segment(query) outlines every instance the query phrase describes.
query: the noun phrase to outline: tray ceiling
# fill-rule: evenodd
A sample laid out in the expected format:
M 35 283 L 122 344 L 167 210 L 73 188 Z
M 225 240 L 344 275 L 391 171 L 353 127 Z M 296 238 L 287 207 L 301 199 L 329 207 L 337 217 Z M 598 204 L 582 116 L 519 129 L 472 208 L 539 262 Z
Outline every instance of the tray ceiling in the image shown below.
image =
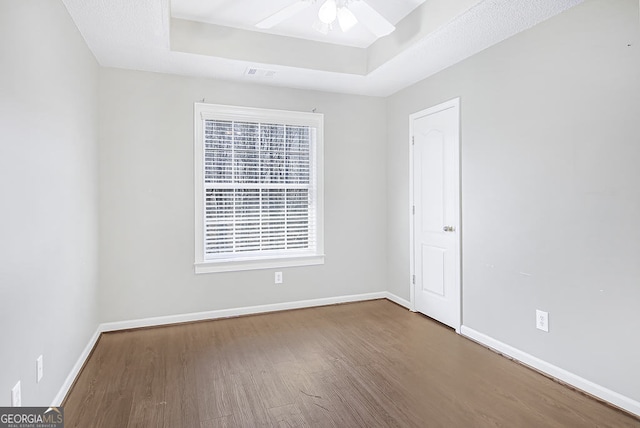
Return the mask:
M 370 46 L 377 39 L 374 35 L 361 25 L 357 25 L 344 34 L 339 28 L 334 28 L 325 36 L 312 28 L 313 23 L 317 20 L 318 10 L 325 0 L 317 0 L 308 8 L 269 30 L 258 30 L 254 25 L 267 17 L 299 0 L 239 0 L 171 0 L 171 15 L 176 18 L 207 23 L 253 31 L 257 31 L 291 37 L 363 48 Z M 368 4 L 395 25 L 426 0 L 366 0 Z
M 396 32 L 376 40 L 362 28 L 347 37 L 335 29 L 328 38 L 318 37 L 304 20 L 314 20 L 314 4 L 308 11 L 311 16 L 300 15 L 271 29 L 268 33 L 255 31 L 254 23 L 288 4 L 291 0 L 135 0 L 62 0 L 88 45 L 102 66 L 299 88 L 377 96 L 387 96 L 582 2 L 582 0 L 399 0 L 367 0 L 382 14 L 396 24 Z M 251 69 L 263 70 L 257 73 L 247 73 Z

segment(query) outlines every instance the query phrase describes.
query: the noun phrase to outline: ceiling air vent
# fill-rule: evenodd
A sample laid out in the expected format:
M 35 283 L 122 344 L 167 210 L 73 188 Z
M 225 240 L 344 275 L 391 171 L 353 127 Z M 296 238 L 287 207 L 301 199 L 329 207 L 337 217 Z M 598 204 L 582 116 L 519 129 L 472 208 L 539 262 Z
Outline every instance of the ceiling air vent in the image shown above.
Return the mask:
M 249 67 L 245 70 L 244 75 L 247 76 L 252 77 L 269 78 L 273 78 L 276 73 L 276 71 L 259 68 L 253 67 Z

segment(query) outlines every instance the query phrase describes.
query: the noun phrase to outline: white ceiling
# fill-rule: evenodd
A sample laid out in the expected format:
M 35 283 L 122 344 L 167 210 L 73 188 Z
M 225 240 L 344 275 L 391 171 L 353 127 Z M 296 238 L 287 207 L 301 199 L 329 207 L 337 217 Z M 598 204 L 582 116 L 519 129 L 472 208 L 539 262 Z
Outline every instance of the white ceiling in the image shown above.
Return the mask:
M 292 27 L 303 26 L 302 20 L 283 24 L 276 35 L 253 32 L 254 22 L 288 4 L 289 0 L 174 0 L 176 17 L 211 23 L 203 25 L 216 31 L 200 33 L 200 40 L 194 40 L 194 45 L 203 43 L 218 48 L 212 53 L 192 51 L 188 49 L 172 50 L 172 14 L 169 0 L 62 0 L 88 45 L 102 66 L 281 86 L 376 96 L 387 96 L 555 15 L 584 0 L 427 0 L 420 5 L 423 0 L 368 0 L 391 21 L 399 20 L 396 32 L 371 44 L 365 49 L 344 47 L 300 39 L 296 31 L 309 31 Z M 361 61 L 365 72 L 342 72 L 340 68 L 320 67 L 281 59 L 316 52 L 328 52 L 325 46 L 353 50 L 353 61 Z M 272 78 L 245 76 L 247 67 L 265 68 L 276 72 Z M 243 47 L 243 55 L 238 57 L 224 53 L 225 46 Z M 202 39 L 202 34 L 223 34 L 219 39 Z M 316 62 L 331 62 L 333 56 L 324 54 Z M 293 42 L 297 43 L 298 51 L 282 50 Z M 351 61 L 350 57 L 340 56 L 340 62 Z M 395 5 L 401 3 L 405 8 L 396 10 Z M 404 15 L 417 5 L 416 9 L 403 19 Z M 272 56 L 264 55 L 264 50 L 271 50 Z M 242 30 L 232 30 L 229 25 L 235 25 Z
M 284 8 L 300 0 L 247 0 L 243 1 L 235 0 L 171 0 L 171 15 L 176 18 L 220 25 L 231 27 L 305 39 L 363 48 L 370 46 L 377 38 L 361 25 L 357 25 L 345 34 L 339 28 L 335 28 L 325 36 L 312 28 L 312 24 L 317 20 L 318 10 L 325 0 L 317 0 L 309 7 L 291 18 L 269 30 L 259 30 L 255 28 L 255 24 Z M 394 25 L 426 0 L 367 0 L 367 3 Z

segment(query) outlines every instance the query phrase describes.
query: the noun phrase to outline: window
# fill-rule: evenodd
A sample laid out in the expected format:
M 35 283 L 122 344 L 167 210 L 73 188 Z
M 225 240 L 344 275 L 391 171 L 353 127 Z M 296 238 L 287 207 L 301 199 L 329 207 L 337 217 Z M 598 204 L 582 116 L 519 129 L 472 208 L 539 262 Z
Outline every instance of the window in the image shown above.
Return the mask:
M 324 260 L 323 249 L 323 193 L 322 189 L 323 165 L 323 118 L 322 114 L 248 108 L 195 103 L 195 131 L 196 273 L 214 272 L 322 264 Z

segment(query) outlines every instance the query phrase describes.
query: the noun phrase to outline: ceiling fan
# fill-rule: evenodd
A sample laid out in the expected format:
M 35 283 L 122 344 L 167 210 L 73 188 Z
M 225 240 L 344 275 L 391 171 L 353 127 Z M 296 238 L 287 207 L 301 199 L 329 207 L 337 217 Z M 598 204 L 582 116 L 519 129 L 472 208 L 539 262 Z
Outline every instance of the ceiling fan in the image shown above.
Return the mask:
M 344 33 L 352 28 L 359 22 L 361 23 L 378 38 L 388 35 L 395 30 L 395 26 L 374 9 L 364 0 L 325 0 L 318 12 L 318 21 L 314 23 L 313 28 L 326 35 L 336 21 Z M 298 0 L 266 18 L 256 24 L 256 27 L 262 29 L 269 29 L 291 18 L 316 2 L 316 0 Z

